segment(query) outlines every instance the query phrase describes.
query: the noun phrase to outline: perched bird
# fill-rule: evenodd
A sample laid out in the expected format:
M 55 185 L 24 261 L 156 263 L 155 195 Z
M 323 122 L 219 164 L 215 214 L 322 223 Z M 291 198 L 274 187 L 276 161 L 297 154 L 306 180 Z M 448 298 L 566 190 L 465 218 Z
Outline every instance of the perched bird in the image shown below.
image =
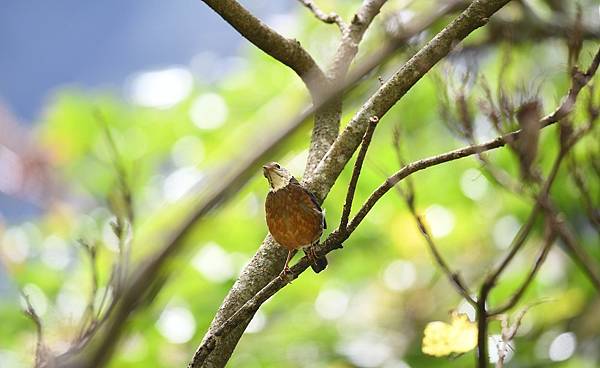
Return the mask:
M 312 261 L 311 268 L 317 273 L 323 270 L 328 265 L 325 257 L 316 257 L 312 246 L 318 242 L 326 226 L 324 214 L 314 195 L 303 187 L 291 174 L 288 170 L 282 167 L 277 162 L 272 162 L 263 166 L 263 172 L 269 183 L 270 189 L 265 202 L 266 222 L 272 236 L 280 245 L 288 249 L 288 255 L 283 272 L 289 272 L 288 264 L 296 250 L 302 248 Z

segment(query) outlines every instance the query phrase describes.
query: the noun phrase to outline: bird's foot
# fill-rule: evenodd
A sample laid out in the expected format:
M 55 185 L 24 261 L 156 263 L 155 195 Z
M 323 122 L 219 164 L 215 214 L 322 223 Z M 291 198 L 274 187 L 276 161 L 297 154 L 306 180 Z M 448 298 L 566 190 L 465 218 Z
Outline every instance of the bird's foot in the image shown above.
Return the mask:
M 287 266 L 286 265 L 279 275 L 279 278 L 283 281 L 287 283 L 291 283 L 291 278 L 289 277 L 293 274 L 292 273 L 291 269 Z
M 317 258 L 316 253 L 314 246 L 311 246 L 307 249 L 306 254 L 310 263 L 315 263 L 315 262 Z

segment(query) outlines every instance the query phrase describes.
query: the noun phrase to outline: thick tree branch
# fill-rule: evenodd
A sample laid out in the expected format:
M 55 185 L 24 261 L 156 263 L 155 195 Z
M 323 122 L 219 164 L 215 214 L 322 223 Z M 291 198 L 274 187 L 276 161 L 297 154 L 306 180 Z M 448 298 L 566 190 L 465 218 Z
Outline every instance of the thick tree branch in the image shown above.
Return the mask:
M 348 70 L 358 51 L 358 47 L 364 34 L 386 0 L 365 0 L 353 18 L 351 24 L 343 29 L 342 38 L 331 63 L 327 77 L 330 88 L 336 90 L 345 84 Z M 312 134 L 310 147 L 305 170 L 305 178 L 310 176 L 338 136 L 342 106 L 342 95 L 340 94 L 320 110 L 322 114 L 317 114 Z

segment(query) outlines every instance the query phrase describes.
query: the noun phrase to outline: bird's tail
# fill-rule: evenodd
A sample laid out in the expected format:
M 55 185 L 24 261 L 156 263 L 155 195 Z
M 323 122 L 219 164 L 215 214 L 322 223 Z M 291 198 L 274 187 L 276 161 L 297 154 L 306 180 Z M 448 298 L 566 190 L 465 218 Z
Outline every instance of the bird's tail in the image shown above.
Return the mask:
M 327 259 L 324 255 L 323 257 L 316 258 L 314 263 L 311 264 L 311 266 L 312 270 L 316 273 L 318 273 L 322 271 L 327 267 L 328 263 Z

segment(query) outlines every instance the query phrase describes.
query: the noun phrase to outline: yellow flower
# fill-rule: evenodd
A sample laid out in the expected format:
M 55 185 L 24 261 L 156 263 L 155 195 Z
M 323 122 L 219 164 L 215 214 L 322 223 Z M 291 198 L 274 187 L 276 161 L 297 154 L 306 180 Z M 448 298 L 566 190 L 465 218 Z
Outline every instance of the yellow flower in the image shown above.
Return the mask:
M 422 343 L 422 349 L 423 353 L 437 357 L 446 356 L 455 353 L 459 354 L 468 352 L 476 347 L 477 343 L 477 328 L 475 324 L 469 320 L 465 314 L 460 314 L 453 312 L 450 324 L 440 321 L 436 321 L 428 323 L 424 330 L 424 335 Z

